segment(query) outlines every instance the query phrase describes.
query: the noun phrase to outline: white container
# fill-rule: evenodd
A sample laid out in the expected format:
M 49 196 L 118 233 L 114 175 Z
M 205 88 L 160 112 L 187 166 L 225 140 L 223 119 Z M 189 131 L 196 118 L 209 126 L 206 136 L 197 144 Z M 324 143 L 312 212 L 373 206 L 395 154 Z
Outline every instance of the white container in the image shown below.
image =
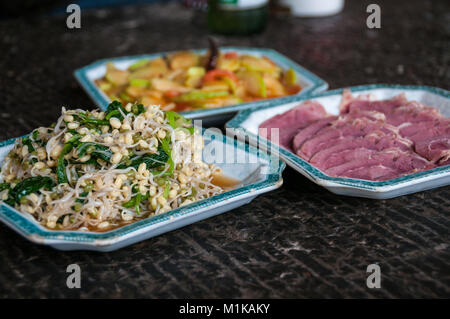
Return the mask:
M 288 6 L 291 10 L 292 15 L 300 17 L 318 17 L 325 16 L 334 15 L 338 13 L 343 10 L 344 4 L 344 0 L 280 0 L 281 4 Z

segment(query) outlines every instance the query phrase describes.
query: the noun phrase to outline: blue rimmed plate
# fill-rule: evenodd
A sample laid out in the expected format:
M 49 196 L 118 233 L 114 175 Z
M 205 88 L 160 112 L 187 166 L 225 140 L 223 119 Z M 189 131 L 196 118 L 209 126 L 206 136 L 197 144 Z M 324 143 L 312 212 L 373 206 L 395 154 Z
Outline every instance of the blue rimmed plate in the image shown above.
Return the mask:
M 235 135 L 239 138 L 247 138 L 252 145 L 259 145 L 259 149 L 270 149 L 290 166 L 314 182 L 337 194 L 352 196 L 382 199 L 390 198 L 434 188 L 450 184 L 450 166 L 445 166 L 409 175 L 386 181 L 371 181 L 346 178 L 332 177 L 325 174 L 301 158 L 286 149 L 276 147 L 264 138 L 257 136 L 259 124 L 277 114 L 282 113 L 306 100 L 312 100 L 321 103 L 329 114 L 338 114 L 343 88 L 307 96 L 283 98 L 281 102 L 276 100 L 257 110 L 244 110 L 238 113 L 233 119 L 226 123 L 227 129 L 241 129 L 242 131 Z M 379 99 L 387 99 L 404 92 L 409 100 L 416 100 L 439 109 L 443 115 L 450 118 L 450 91 L 433 87 L 381 84 L 348 87 L 351 91 L 360 94 L 372 93 Z
M 175 53 L 173 52 L 163 52 L 161 53 L 150 54 L 135 56 L 128 56 L 104 59 L 95 62 L 91 64 L 76 70 L 74 74 L 77 80 L 95 103 L 104 110 L 111 101 L 97 86 L 94 81 L 104 76 L 106 71 L 106 63 L 113 62 L 118 69 L 125 69 L 135 62 L 142 59 L 153 59 Z M 328 84 L 323 80 L 317 76 L 283 55 L 272 49 L 235 47 L 220 47 L 221 52 L 225 52 L 234 51 L 240 54 L 247 54 L 257 56 L 266 56 L 283 68 L 292 68 L 297 75 L 299 82 L 302 86 L 302 90 L 296 96 L 310 93 L 323 91 L 328 88 Z M 230 106 L 211 109 L 204 109 L 185 112 L 181 112 L 185 117 L 195 119 L 201 119 L 208 122 L 204 123 L 216 123 L 225 118 L 229 118 L 231 114 L 241 110 L 258 108 L 260 106 L 264 106 L 266 102 L 278 100 L 279 99 L 271 99 L 269 100 L 262 100 Z M 206 49 L 201 50 L 190 50 L 204 55 Z
M 259 195 L 282 186 L 282 172 L 286 165 L 277 158 L 248 145 L 222 135 L 218 130 L 204 130 L 205 147 L 203 153 L 203 160 L 208 163 L 214 163 L 222 168 L 224 175 L 239 181 L 238 186 L 231 190 L 204 200 L 152 217 L 146 218 L 107 232 L 101 233 L 82 231 L 53 231 L 42 226 L 29 214 L 20 212 L 8 205 L 0 202 L 0 220 L 27 239 L 33 242 L 50 246 L 62 250 L 82 250 L 111 251 L 167 232 L 233 209 L 248 203 Z M 0 164 L 12 147 L 15 139 L 11 139 L 0 143 Z

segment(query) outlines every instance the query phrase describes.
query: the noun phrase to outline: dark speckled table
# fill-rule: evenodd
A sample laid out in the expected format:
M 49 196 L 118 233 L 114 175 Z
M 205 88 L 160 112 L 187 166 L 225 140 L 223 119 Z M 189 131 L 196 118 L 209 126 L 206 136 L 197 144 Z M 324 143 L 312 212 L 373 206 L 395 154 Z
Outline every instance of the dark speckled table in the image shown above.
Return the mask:
M 284 173 L 285 184 L 281 189 L 259 197 L 244 207 L 111 253 L 79 252 L 62 252 L 26 241 L 2 224 L 0 228 L 0 297 L 288 297 L 450 297 L 450 186 L 390 200 L 371 200 L 338 196 L 330 193 L 288 168 Z M 61 106 L 90 108 L 93 104 L 72 77 L 73 70 L 100 58 L 190 48 L 205 47 L 207 30 L 192 22 L 192 12 L 173 3 L 82 12 L 82 30 L 67 30 L 64 16 L 41 17 L 0 21 L 0 140 L 21 135 L 40 125 L 48 125 L 56 119 Z M 264 33 L 250 37 L 218 37 L 222 44 L 273 48 L 290 57 L 328 81 L 331 88 L 370 83 L 424 84 L 449 89 L 450 71 L 450 9 L 448 1 L 376 1 L 382 7 L 382 29 L 367 30 L 365 22 L 367 1 L 348 1 L 343 14 L 321 19 L 273 18 Z M 66 286 L 66 266 L 77 262 L 82 268 L 82 288 L 70 290 Z M 367 289 L 366 284 L 366 266 L 378 262 L 382 273 L 382 289 Z

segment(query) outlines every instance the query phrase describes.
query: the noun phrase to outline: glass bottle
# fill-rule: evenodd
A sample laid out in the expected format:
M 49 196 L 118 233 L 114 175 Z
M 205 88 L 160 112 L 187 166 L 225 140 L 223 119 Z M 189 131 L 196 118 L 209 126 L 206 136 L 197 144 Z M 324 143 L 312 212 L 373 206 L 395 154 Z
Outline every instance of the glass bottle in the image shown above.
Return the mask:
M 208 25 L 212 32 L 229 35 L 243 35 L 255 33 L 262 31 L 267 24 L 268 16 L 268 0 L 208 0 Z

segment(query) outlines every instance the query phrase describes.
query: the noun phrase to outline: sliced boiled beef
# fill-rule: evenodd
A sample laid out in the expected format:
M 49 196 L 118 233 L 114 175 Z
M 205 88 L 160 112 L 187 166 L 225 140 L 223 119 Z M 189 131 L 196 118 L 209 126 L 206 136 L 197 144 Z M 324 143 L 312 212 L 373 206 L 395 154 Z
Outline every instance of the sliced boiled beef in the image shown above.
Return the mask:
M 297 134 L 295 136 L 292 142 L 292 147 L 294 150 L 298 149 L 302 146 L 304 142 L 312 137 L 320 130 L 331 125 L 333 121 L 337 119 L 337 116 L 330 116 L 316 121 L 305 127 L 299 130 Z
M 398 126 L 400 134 L 403 136 L 408 137 L 415 135 L 417 133 L 421 133 L 425 131 L 432 130 L 436 127 L 445 126 L 445 122 L 440 119 L 432 119 L 434 120 L 430 120 L 417 123 L 406 122 Z
M 376 165 L 383 165 L 383 166 L 398 170 L 400 174 L 410 173 L 434 167 L 429 161 L 412 152 L 404 152 L 397 148 L 390 148 L 392 149 L 387 149 L 380 152 L 372 153 L 368 152 L 364 153 L 362 152 L 356 155 L 360 155 L 362 156 L 357 156 L 353 159 L 343 164 L 329 168 L 325 172 L 330 175 L 335 176 L 345 176 L 346 172 L 360 168 L 366 167 L 367 168 Z
M 450 164 L 450 119 L 443 116 L 438 109 L 413 101 L 408 101 L 403 93 L 387 100 L 376 100 L 369 94 L 354 97 L 349 90 L 344 90 L 341 103 L 339 116 L 329 116 L 319 104 L 309 101 L 263 123 L 259 128 L 280 128 L 280 143 L 328 175 L 378 181 L 384 181 L 408 174 Z
M 341 113 L 343 114 L 352 112 L 354 110 L 360 110 L 375 111 L 387 114 L 391 113 L 394 109 L 400 106 L 407 104 L 408 102 L 404 94 L 401 94 L 387 100 L 379 100 L 377 101 L 371 100 L 366 97 L 359 97 L 355 98 L 348 103 L 341 107 Z
M 378 131 L 379 132 L 373 132 L 363 137 L 354 137 L 352 136 L 344 138 L 338 143 L 334 143 L 329 147 L 323 149 L 316 153 L 310 160 L 310 162 L 320 168 L 328 168 L 326 164 L 333 155 L 340 156 L 341 152 L 348 150 L 360 148 L 364 148 L 372 150 L 381 151 L 388 148 L 397 147 L 404 151 L 410 151 L 412 150 L 410 142 L 406 140 L 397 138 L 395 136 L 386 134 Z
M 450 165 L 450 156 L 447 156 L 443 158 L 436 164 L 439 166 L 441 166 Z
M 353 110 L 345 115 L 348 118 L 355 118 L 353 119 L 360 118 L 366 118 L 370 120 L 375 121 L 386 122 L 386 116 L 384 113 L 376 111 L 367 110 L 353 109 Z
M 419 141 L 415 145 L 415 151 L 432 162 L 435 163 L 439 162 L 444 159 L 450 157 L 450 136 L 443 136 L 435 137 Z
M 385 113 L 387 122 L 393 125 L 398 126 L 404 123 L 420 123 L 437 119 L 444 118 L 438 109 L 426 106 L 424 104 L 412 101 L 400 106 L 393 109 L 389 113 Z
M 382 181 L 392 179 L 397 177 L 402 174 L 396 169 L 384 166 L 380 164 L 370 166 L 366 167 L 362 167 L 347 171 L 341 176 L 351 178 L 369 180 L 378 181 Z
M 293 138 L 300 129 L 319 119 L 328 116 L 322 105 L 316 102 L 307 101 L 281 114 L 279 114 L 263 122 L 259 127 L 259 135 L 279 144 L 287 149 L 291 149 L 291 143 Z M 278 135 L 279 141 L 276 141 L 276 136 L 272 133 L 271 129 L 278 129 Z
M 412 133 L 408 135 L 402 135 L 405 137 L 411 140 L 415 143 L 420 142 L 418 141 L 444 136 L 449 136 L 450 134 L 450 121 L 443 121 L 445 122 L 441 122 L 437 125 L 430 126 L 422 129 L 418 129 L 417 131 L 410 132 Z
M 416 152 L 434 163 L 439 163 L 439 165 L 447 165 L 442 159 L 447 157 L 450 152 L 450 120 L 445 118 L 427 122 L 417 127 L 417 130 L 414 130 L 408 126 L 401 130 L 402 134 L 409 139 L 414 142 L 414 148 Z
M 363 101 L 370 101 L 375 99 L 375 96 L 372 94 L 361 94 L 359 95 L 355 98 L 349 89 L 344 89 L 342 94 L 341 103 L 340 102 L 339 108 L 340 114 L 348 113 L 349 111 L 349 105 L 356 100 Z
M 358 147 L 360 148 L 355 148 L 343 150 L 341 152 L 332 154 L 321 162 L 316 163 L 310 162 L 320 169 L 326 171 L 331 168 L 356 160 L 363 160 L 370 157 L 378 151 L 362 147 Z
M 395 127 L 383 122 L 376 121 L 372 121 L 366 118 L 358 118 L 356 119 L 344 116 L 335 122 L 335 125 L 323 129 L 317 132 L 315 136 L 304 142 L 302 146 L 295 150 L 296 154 L 308 160 L 315 154 L 321 150 L 337 143 L 343 138 L 348 136 L 357 137 L 361 137 L 376 131 L 380 131 L 386 134 L 398 135 L 398 129 Z

